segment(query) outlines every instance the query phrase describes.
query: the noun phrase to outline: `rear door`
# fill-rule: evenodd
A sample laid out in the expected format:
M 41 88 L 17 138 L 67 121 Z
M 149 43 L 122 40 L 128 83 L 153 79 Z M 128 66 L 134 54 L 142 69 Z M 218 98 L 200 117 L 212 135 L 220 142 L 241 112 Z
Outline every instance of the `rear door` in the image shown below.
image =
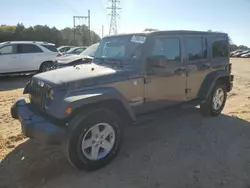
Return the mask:
M 44 57 L 43 56 L 44 54 L 42 50 L 37 46 L 33 44 L 22 44 L 18 45 L 18 50 L 20 54 L 20 62 L 21 70 L 24 71 L 35 71 L 39 69 L 41 62 Z
M 18 53 L 17 52 L 17 45 L 15 44 L 9 44 L 11 45 L 6 45 L 0 48 L 0 73 L 7 73 L 14 72 L 18 72 L 20 67 L 19 66 L 19 58 L 20 58 Z
M 209 56 L 209 52 L 207 36 L 187 35 L 186 37 L 186 60 L 187 80 L 187 86 L 186 95 L 188 99 L 192 99 L 196 97 L 203 81 L 207 74 L 211 73 L 211 62 Z

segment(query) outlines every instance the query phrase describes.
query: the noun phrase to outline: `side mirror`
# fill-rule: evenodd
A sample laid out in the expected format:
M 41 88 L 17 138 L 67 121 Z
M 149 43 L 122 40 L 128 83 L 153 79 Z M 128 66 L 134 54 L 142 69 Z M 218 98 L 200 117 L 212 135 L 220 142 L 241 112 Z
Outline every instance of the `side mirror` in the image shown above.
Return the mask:
M 147 62 L 149 67 L 161 68 L 165 68 L 167 64 L 167 60 L 165 56 L 152 56 L 150 57 L 149 57 Z

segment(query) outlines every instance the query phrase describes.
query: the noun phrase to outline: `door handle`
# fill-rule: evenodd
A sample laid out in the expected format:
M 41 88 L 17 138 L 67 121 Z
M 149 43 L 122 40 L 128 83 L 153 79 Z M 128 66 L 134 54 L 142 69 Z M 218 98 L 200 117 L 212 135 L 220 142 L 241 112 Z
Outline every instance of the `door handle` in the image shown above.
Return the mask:
M 184 73 L 185 69 L 186 68 L 179 68 L 175 70 L 174 73 L 175 74 L 180 75 Z
M 209 69 L 211 66 L 211 64 L 209 63 L 205 63 L 201 66 L 205 69 Z

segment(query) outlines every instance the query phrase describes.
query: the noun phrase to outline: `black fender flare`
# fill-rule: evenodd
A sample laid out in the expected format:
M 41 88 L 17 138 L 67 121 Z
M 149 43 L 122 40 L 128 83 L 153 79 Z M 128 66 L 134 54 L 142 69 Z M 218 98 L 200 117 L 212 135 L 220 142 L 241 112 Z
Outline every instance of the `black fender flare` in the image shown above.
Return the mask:
M 221 78 L 223 78 L 227 80 L 227 84 L 230 84 L 230 73 L 225 70 L 217 70 L 207 75 L 203 81 L 199 91 L 198 94 L 199 98 L 201 98 L 203 100 L 207 99 L 208 97 L 211 93 L 215 85 L 217 80 Z
M 82 91 L 72 93 L 70 96 L 66 96 L 64 99 L 64 104 L 71 108 L 74 112 L 75 109 L 83 107 L 85 105 L 94 104 L 98 104 L 98 102 L 101 102 L 107 100 L 116 100 L 120 101 L 125 109 L 128 113 L 132 121 L 136 121 L 136 117 L 126 98 L 117 90 L 114 88 L 108 87 L 104 87 L 102 88 L 94 88 Z
M 23 93 L 24 94 L 29 94 L 29 90 L 31 83 L 31 81 L 30 81 L 28 82 L 27 82 L 24 88 Z

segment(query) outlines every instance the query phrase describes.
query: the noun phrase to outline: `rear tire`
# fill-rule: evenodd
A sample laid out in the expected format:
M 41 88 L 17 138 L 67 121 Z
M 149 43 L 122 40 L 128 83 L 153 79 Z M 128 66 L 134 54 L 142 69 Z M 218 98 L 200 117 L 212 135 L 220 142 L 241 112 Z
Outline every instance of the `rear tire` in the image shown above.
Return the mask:
M 41 73 L 42 72 L 46 72 L 50 70 L 52 69 L 50 68 L 54 65 L 53 64 L 52 62 L 45 62 L 41 64 L 39 71 Z
M 201 113 L 205 116 L 216 116 L 220 115 L 225 105 L 227 97 L 227 88 L 225 84 L 217 82 L 213 90 L 207 100 L 203 103 L 200 106 Z
M 80 170 L 92 171 L 103 167 L 109 164 L 115 157 L 118 153 L 121 145 L 122 139 L 122 124 L 121 120 L 113 111 L 106 109 L 95 109 L 87 114 L 82 114 L 76 115 L 69 124 L 68 136 L 64 143 L 64 148 L 66 156 L 71 164 L 75 167 Z

